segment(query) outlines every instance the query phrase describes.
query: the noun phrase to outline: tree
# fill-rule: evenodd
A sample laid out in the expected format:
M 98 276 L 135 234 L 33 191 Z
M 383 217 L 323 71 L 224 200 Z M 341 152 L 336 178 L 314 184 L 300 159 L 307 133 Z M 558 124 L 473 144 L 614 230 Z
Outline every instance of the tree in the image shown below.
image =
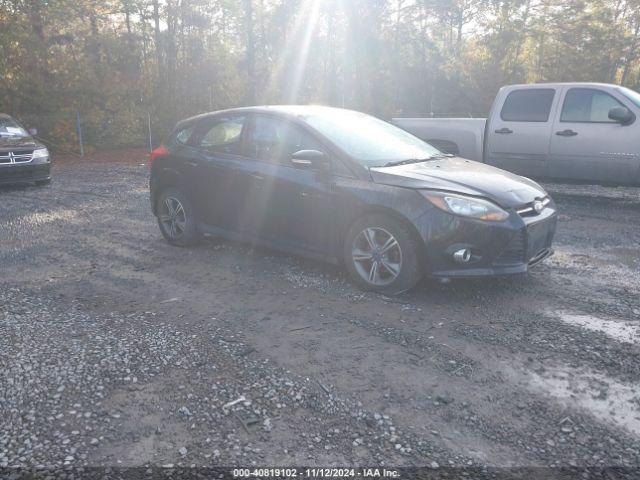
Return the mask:
M 593 81 L 614 82 L 637 88 L 640 84 L 640 0 L 140 0 L 0 0 L 0 108 L 34 125 L 56 145 L 74 144 L 75 111 L 82 113 L 87 141 L 97 147 L 130 144 L 145 145 L 147 114 L 151 113 L 155 139 L 161 138 L 179 119 L 205 111 L 255 103 L 312 102 L 359 109 L 387 118 L 396 115 L 485 115 L 498 89 L 506 83 L 541 81 Z

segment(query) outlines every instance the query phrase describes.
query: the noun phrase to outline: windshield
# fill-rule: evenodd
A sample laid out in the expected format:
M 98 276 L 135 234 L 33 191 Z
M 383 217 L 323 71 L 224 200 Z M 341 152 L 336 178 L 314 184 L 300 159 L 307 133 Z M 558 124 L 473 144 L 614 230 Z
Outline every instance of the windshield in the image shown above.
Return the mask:
M 0 137 L 28 137 L 29 135 L 27 131 L 23 127 L 10 117 L 0 117 Z
M 640 93 L 625 87 L 620 87 L 619 89 L 622 94 L 630 100 L 639 108 L 640 108 Z
M 371 116 L 357 112 L 333 110 L 332 111 L 313 114 L 305 117 L 306 122 L 326 137 L 341 149 L 366 167 L 381 166 L 394 162 L 418 159 L 427 159 L 434 156 L 443 155 L 440 151 L 416 137 L 395 126 Z

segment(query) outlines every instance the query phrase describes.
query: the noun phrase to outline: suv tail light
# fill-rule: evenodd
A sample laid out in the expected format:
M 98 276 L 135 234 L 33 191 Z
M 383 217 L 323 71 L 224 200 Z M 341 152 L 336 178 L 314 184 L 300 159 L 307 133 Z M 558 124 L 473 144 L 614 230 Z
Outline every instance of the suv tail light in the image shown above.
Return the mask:
M 152 167 L 156 159 L 170 155 L 168 150 L 164 145 L 160 145 L 160 146 L 151 152 L 148 164 L 149 171 Z

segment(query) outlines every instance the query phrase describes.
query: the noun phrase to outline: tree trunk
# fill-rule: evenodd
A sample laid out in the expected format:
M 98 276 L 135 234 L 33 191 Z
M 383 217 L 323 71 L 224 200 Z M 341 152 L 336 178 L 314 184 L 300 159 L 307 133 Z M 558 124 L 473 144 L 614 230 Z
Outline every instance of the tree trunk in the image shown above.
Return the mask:
M 36 60 L 35 70 L 39 79 L 40 87 L 44 87 L 49 79 L 48 57 L 49 55 L 48 43 L 44 29 L 44 22 L 42 14 L 42 7 L 43 3 L 39 0 L 31 0 L 28 4 L 28 15 L 34 37 L 38 40 L 37 47 L 34 57 Z
M 511 71 L 510 80 L 514 81 L 513 80 L 522 48 L 527 36 L 527 24 L 529 17 L 531 4 L 531 0 L 527 0 L 526 4 L 525 11 L 522 18 L 522 26 L 520 34 L 517 41 L 516 48 L 512 64 Z
M 153 0 L 153 13 L 152 17 L 154 22 L 154 39 L 155 43 L 156 63 L 157 73 L 158 79 L 162 79 L 162 66 L 163 62 L 162 45 L 162 41 L 160 27 L 160 19 L 159 4 L 158 0 Z
M 90 24 L 91 36 L 90 36 L 88 48 L 90 56 L 94 65 L 95 72 L 98 79 L 102 79 L 101 54 L 101 47 L 99 33 L 98 29 L 97 18 L 95 15 L 91 15 L 89 21 L 90 19 Z
M 133 53 L 133 39 L 131 21 L 131 16 L 129 0 L 124 0 L 123 4 L 125 12 L 125 22 L 127 33 L 127 42 L 130 49 L 130 53 Z
M 463 32 L 465 21 L 465 6 L 461 1 L 457 7 L 457 19 L 456 37 L 455 54 L 456 58 L 460 58 L 462 48 Z
M 396 76 L 401 72 L 402 65 L 401 60 L 400 35 L 400 30 L 402 23 L 402 11 L 404 0 L 397 0 L 397 14 L 394 35 L 394 50 L 399 53 L 394 59 Z M 394 99 L 394 110 L 399 107 L 402 85 L 397 79 L 394 83 L 395 84 Z
M 176 28 L 177 24 L 176 9 L 174 1 L 171 0 L 167 2 L 167 21 L 166 44 L 166 57 L 167 79 L 167 92 L 170 99 L 174 99 L 176 92 L 177 51 L 176 44 Z
M 329 12 L 327 17 L 328 53 L 328 64 L 327 73 L 325 79 L 327 91 L 326 96 L 330 105 L 339 105 L 337 82 L 336 59 L 336 43 L 334 35 L 335 21 L 334 12 Z
M 626 56 L 626 60 L 622 76 L 620 81 L 620 85 L 624 85 L 627 80 L 631 65 L 636 58 L 638 44 L 640 37 L 640 18 L 635 27 L 634 36 L 633 41 Z
M 253 6 L 252 0 L 244 0 L 245 10 L 246 46 L 246 65 L 248 81 L 246 99 L 247 104 L 255 105 L 256 97 L 255 59 L 255 40 L 254 29 Z

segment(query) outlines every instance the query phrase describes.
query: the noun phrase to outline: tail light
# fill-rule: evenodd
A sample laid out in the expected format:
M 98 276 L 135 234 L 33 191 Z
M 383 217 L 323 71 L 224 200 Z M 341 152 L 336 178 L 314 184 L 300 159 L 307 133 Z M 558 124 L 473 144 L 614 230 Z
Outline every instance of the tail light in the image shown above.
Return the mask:
M 152 167 L 156 159 L 170 155 L 168 150 L 164 145 L 160 145 L 160 146 L 151 152 L 148 164 L 149 171 Z

